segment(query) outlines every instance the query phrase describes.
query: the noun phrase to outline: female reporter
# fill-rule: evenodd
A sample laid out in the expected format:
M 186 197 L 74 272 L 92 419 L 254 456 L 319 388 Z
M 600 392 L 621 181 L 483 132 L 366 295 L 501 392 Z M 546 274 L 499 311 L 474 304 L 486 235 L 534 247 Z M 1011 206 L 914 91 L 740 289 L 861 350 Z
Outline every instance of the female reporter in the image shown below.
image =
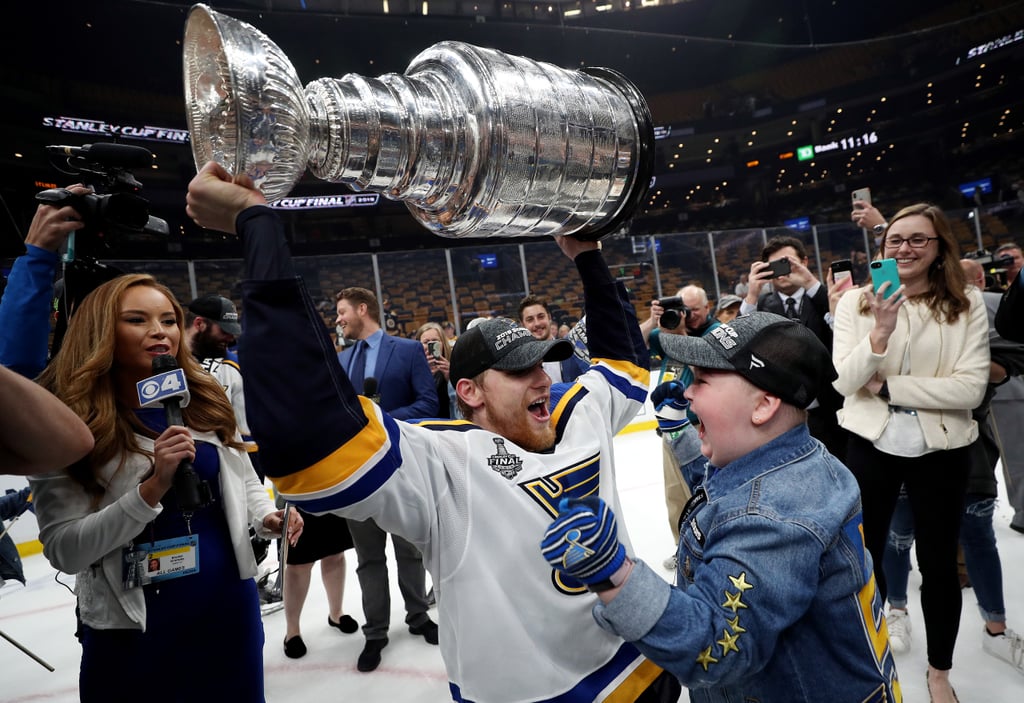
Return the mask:
M 219 383 L 197 365 L 182 341 L 183 311 L 169 290 L 147 275 L 130 273 L 103 284 L 87 296 L 71 318 L 62 348 L 38 380 L 87 422 L 96 444 L 91 454 L 65 471 L 33 478 L 32 485 L 45 555 L 57 570 L 75 574 L 81 647 L 80 694 L 81 701 L 112 700 L 145 690 L 147 700 L 218 700 L 263 701 L 263 631 L 255 579 L 256 567 L 248 532 L 250 524 L 263 536 L 280 536 L 282 519 L 253 470 L 239 437 L 234 414 Z M 163 408 L 141 409 L 135 384 L 151 376 L 154 357 L 171 354 L 185 374 L 191 401 L 181 410 L 186 426 L 168 426 Z M 172 482 L 182 460 L 191 460 L 200 479 L 207 481 L 213 501 L 192 511 L 180 510 Z M 300 520 L 289 526 L 289 541 L 298 539 Z M 159 570 L 148 571 L 151 559 L 160 559 Z
M 862 493 L 864 537 L 874 563 L 874 572 L 883 601 L 886 596 L 883 556 L 889 526 L 901 484 L 905 485 L 914 518 L 918 560 L 923 581 L 921 603 L 927 636 L 929 695 L 937 703 L 956 700 L 949 679 L 962 604 L 957 567 L 957 543 L 967 484 L 969 461 L 967 448 L 979 434 L 971 412 L 983 399 L 989 372 L 988 321 L 981 293 L 974 287 L 967 288 L 951 226 L 940 209 L 927 203 L 901 209 L 890 221 L 882 237 L 882 257 L 896 259 L 900 284 L 895 293 L 884 286 L 877 294 L 870 286 L 845 293 L 836 308 L 833 354 L 838 376 L 834 385 L 845 397 L 839 423 L 852 433 L 846 462 L 858 480 Z M 906 615 L 890 610 L 890 619 Z

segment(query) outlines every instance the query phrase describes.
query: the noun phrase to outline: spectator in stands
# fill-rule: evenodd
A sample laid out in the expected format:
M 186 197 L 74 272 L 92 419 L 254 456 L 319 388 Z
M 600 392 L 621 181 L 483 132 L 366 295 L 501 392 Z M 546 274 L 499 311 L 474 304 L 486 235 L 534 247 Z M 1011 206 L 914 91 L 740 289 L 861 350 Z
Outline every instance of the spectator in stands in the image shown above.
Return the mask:
M 336 295 L 337 324 L 348 338 L 358 340 L 354 346 L 341 352 L 338 358 L 353 387 L 366 393 L 396 420 L 437 417 L 438 395 L 421 346 L 418 342 L 384 334 L 380 324 L 380 308 L 373 293 L 365 288 L 349 287 Z M 391 607 L 388 570 L 385 550 L 387 535 L 372 518 L 348 521 L 358 560 L 357 574 L 360 583 L 365 623 L 363 632 L 366 642 L 357 662 L 358 671 L 374 671 L 381 663 L 381 652 L 387 646 Z M 425 572 L 420 552 L 407 540 L 397 535 L 392 535 L 398 570 L 398 579 L 406 610 L 406 622 L 412 634 L 423 636 L 428 643 L 437 645 L 437 626 L 427 615 Z
M 999 259 L 1003 257 L 1010 257 L 1013 262 L 1005 269 L 1007 286 L 1017 278 L 1019 272 L 1024 264 L 1024 253 L 1022 253 L 1021 247 L 1015 243 L 1008 243 L 1002 245 L 997 248 L 994 254 L 994 259 Z
M 716 305 L 715 319 L 719 322 L 724 324 L 729 322 L 739 315 L 742 299 L 739 295 L 723 295 Z
M 832 350 L 832 330 L 826 317 L 829 310 L 828 291 L 808 268 L 809 259 L 803 243 L 795 237 L 780 236 L 771 238 L 762 250 L 760 259 L 750 264 L 750 288 L 739 313 L 746 314 L 755 310 L 771 312 L 794 319 L 810 329 L 828 350 Z M 821 388 L 821 395 L 808 406 L 808 425 L 811 435 L 823 443 L 830 452 L 843 462 L 848 438 L 838 423 L 836 412 L 842 407 L 843 399 L 831 386 L 826 385 Z M 789 262 L 790 274 L 773 276 L 769 263 L 785 259 Z M 771 291 L 763 291 L 768 282 L 773 287 Z
M 570 324 L 563 323 L 558 327 L 557 338 L 564 338 L 568 337 L 571 330 Z
M 96 441 L 91 455 L 68 469 L 30 478 L 44 553 L 54 568 L 76 575 L 82 656 L 79 684 L 81 700 L 96 701 L 120 697 L 124 691 L 144 691 L 153 683 L 153 662 L 187 675 L 205 700 L 263 701 L 263 631 L 255 580 L 256 566 L 249 540 L 250 525 L 266 537 L 281 535 L 284 511 L 276 510 L 253 471 L 240 442 L 233 411 L 217 381 L 201 370 L 181 341 L 184 314 L 170 291 L 147 274 L 128 274 L 102 284 L 85 297 L 71 319 L 62 348 L 40 377 L 40 383 L 87 421 Z M 187 382 L 191 402 L 181 410 L 186 427 L 169 424 L 163 407 L 141 408 L 136 384 L 152 375 L 152 358 L 159 353 L 174 356 Z M 175 476 L 186 459 L 210 491 L 210 502 L 199 507 L 185 506 Z M 146 561 L 172 549 L 185 567 L 151 577 L 145 570 Z M 302 530 L 298 516 L 288 527 L 288 538 L 294 542 Z
M 897 259 L 901 286 L 893 293 L 888 282 L 876 294 L 869 286 L 848 291 L 837 305 L 833 354 L 839 376 L 834 386 L 845 396 L 840 422 L 851 433 L 846 462 L 858 480 L 863 500 L 864 532 L 883 600 L 888 596 L 883 557 L 893 510 L 901 484 L 905 486 L 914 516 L 918 560 L 923 580 L 922 604 L 928 641 L 928 685 L 930 697 L 938 703 L 956 701 L 949 679 L 962 602 L 957 565 L 957 545 L 966 489 L 970 445 L 979 434 L 970 412 L 982 402 L 989 376 L 988 324 L 981 291 L 966 288 L 957 243 L 947 217 L 934 205 L 920 204 L 899 210 L 884 231 L 882 256 Z
M 547 299 L 534 295 L 528 295 L 519 302 L 518 313 L 521 324 L 531 332 L 535 339 L 542 340 L 556 339 L 557 328 L 551 318 Z M 545 371 L 554 383 L 571 383 L 589 368 L 578 356 L 573 355 L 561 361 L 546 361 L 543 365 Z
M 424 353 L 433 377 L 438 397 L 439 408 L 438 417 L 443 418 L 454 419 L 459 418 L 455 392 L 449 381 L 450 359 L 452 347 L 446 341 L 443 329 L 440 325 L 434 322 L 426 322 L 416 332 L 413 338 L 422 344 Z

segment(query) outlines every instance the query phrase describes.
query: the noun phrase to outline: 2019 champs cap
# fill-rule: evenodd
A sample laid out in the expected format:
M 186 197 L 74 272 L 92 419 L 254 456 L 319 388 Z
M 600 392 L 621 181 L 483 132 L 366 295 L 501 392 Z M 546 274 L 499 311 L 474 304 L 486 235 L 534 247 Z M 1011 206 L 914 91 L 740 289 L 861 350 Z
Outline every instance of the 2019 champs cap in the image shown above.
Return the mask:
M 535 339 L 530 331 L 509 318 L 497 318 L 483 321 L 464 332 L 452 348 L 449 377 L 452 384 L 463 378 L 472 378 L 489 369 L 516 371 L 527 369 L 542 361 L 563 361 L 573 354 L 573 343 L 566 339 L 555 339 L 541 340 Z
M 815 399 L 823 387 L 838 378 L 829 351 L 811 331 L 800 323 L 772 313 L 754 312 L 736 318 L 711 330 L 701 337 L 662 333 L 658 340 L 667 354 L 675 360 L 700 368 L 731 371 L 739 374 L 759 388 L 779 397 L 782 401 L 803 409 Z
M 188 304 L 187 308 L 196 315 L 217 323 L 227 333 L 237 337 L 241 335 L 242 331 L 237 310 L 234 304 L 230 299 L 217 295 L 205 295 Z

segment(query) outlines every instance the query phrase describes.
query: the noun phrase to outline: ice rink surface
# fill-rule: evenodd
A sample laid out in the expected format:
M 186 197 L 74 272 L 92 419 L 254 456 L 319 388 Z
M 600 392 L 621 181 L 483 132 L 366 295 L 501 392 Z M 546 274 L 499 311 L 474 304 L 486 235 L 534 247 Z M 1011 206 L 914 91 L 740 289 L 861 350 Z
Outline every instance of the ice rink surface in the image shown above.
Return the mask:
M 440 703 L 451 700 L 438 648 L 407 632 L 391 555 L 393 616 L 389 640 L 380 668 L 370 674 L 356 671 L 356 660 L 363 646 L 362 633 L 347 635 L 327 626 L 327 604 L 316 567 L 302 617 L 303 638 L 309 650 L 305 657 L 294 661 L 284 656 L 282 645 L 285 628 L 283 610 L 265 616 L 266 645 L 264 653 L 267 701 L 312 703 L 346 701 L 378 701 L 382 703 Z M 56 668 L 50 672 L 0 637 L 0 703 L 48 702 L 63 703 L 77 702 L 77 682 L 80 648 L 74 636 L 74 597 L 57 579 L 71 586 L 74 577 L 56 573 L 41 554 L 24 560 L 28 586 L 9 581 L 0 591 L 0 630 Z M 660 440 L 652 429 L 620 435 L 616 440 L 616 454 L 625 521 L 638 556 L 656 567 L 674 551 L 663 498 Z M 982 626 L 972 589 L 965 590 L 952 681 L 963 703 L 1019 703 L 1024 700 L 1024 676 L 981 650 Z M 1024 628 L 1024 536 L 1009 529 L 1010 514 L 1000 473 L 1000 494 L 995 527 L 1003 565 L 1008 624 L 1019 632 Z M 919 606 L 920 575 L 915 568 L 910 578 L 910 609 L 914 635 L 913 649 L 896 660 L 906 703 L 927 703 L 924 625 Z M 354 552 L 349 551 L 344 611 L 363 623 Z M 480 594 L 481 598 L 493 598 L 496 609 L 504 606 L 501 594 Z M 273 554 L 260 567 L 265 570 L 277 564 Z M 666 579 L 673 579 L 672 573 L 660 570 Z

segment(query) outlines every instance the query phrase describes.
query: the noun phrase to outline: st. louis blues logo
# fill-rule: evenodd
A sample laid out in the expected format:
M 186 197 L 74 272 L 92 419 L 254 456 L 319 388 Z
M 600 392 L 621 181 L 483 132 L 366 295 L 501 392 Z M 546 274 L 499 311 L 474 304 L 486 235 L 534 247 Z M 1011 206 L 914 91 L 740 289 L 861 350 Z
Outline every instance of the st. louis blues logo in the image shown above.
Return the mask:
M 505 478 L 511 480 L 515 478 L 522 468 L 522 460 L 517 456 L 509 453 L 505 447 L 503 438 L 496 437 L 492 439 L 496 445 L 496 453 L 488 457 L 488 465 L 495 471 L 499 473 Z

